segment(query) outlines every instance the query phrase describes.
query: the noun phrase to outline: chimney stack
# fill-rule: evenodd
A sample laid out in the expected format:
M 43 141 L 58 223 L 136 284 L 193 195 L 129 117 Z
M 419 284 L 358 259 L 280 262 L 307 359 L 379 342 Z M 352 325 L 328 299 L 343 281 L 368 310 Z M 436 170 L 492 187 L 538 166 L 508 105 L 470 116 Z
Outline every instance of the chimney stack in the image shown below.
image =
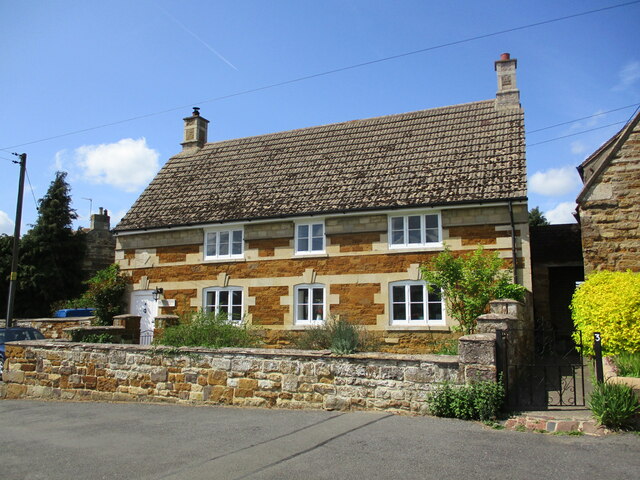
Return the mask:
M 199 115 L 199 107 L 194 107 L 193 110 L 192 116 L 184 118 L 185 125 L 184 130 L 184 140 L 181 144 L 184 150 L 192 148 L 202 148 L 207 142 L 207 130 L 209 121 Z
M 503 110 L 520 109 L 520 93 L 516 84 L 516 77 L 517 59 L 511 59 L 510 53 L 503 53 L 498 61 L 495 62 L 495 69 L 497 73 L 498 88 L 495 105 L 497 110 Z
M 110 218 L 107 210 L 100 206 L 99 210 L 99 214 L 92 214 L 90 220 L 90 230 L 102 230 L 109 231 L 110 227 Z

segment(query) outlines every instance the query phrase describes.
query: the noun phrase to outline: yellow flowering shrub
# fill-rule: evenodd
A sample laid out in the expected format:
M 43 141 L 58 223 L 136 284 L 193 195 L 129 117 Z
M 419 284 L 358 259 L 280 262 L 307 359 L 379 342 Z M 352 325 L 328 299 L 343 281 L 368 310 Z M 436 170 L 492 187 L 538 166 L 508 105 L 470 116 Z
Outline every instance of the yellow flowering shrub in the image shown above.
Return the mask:
M 603 353 L 609 355 L 615 355 L 624 352 L 635 352 L 640 351 L 640 273 L 599 271 L 589 275 L 586 281 L 577 288 L 573 296 L 571 306 L 572 316 L 575 328 L 582 331 L 584 350 L 584 355 L 593 355 L 593 333 L 600 331 Z M 574 333 L 576 340 L 578 335 Z

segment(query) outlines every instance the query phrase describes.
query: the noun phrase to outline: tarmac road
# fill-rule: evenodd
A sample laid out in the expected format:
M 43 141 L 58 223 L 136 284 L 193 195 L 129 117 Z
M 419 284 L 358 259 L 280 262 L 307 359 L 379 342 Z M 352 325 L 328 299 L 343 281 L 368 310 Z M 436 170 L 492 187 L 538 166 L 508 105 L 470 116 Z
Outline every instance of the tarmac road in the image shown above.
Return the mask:
M 439 479 L 500 479 L 617 480 L 640 478 L 640 435 L 620 434 L 603 437 L 565 436 L 493 430 L 479 423 L 427 417 L 414 417 L 374 413 L 351 413 L 141 404 L 46 402 L 4 399 L 0 404 L 0 476 L 3 480 L 112 479 L 332 479 Z

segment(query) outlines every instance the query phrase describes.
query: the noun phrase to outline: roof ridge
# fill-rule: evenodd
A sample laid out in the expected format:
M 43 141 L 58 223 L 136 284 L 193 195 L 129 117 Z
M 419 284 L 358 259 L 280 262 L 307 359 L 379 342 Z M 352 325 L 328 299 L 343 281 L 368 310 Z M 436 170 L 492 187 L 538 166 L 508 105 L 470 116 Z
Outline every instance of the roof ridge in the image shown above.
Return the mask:
M 311 131 L 328 127 L 337 127 L 343 125 L 355 125 L 360 123 L 365 124 L 375 120 L 399 118 L 409 115 L 426 112 L 436 112 L 440 110 L 452 110 L 461 107 L 494 103 L 496 99 L 488 99 L 479 101 L 469 102 L 458 104 L 411 111 L 407 112 L 356 119 L 339 122 L 316 125 L 294 129 L 266 133 L 242 137 L 233 138 L 212 142 L 208 142 L 198 151 L 201 151 L 213 145 L 220 145 L 233 142 L 239 143 L 244 140 L 253 139 L 257 140 L 261 138 L 276 136 L 286 136 L 290 134 L 298 132 Z M 187 150 L 178 153 L 174 156 L 179 157 L 186 153 L 190 156 L 199 153 Z

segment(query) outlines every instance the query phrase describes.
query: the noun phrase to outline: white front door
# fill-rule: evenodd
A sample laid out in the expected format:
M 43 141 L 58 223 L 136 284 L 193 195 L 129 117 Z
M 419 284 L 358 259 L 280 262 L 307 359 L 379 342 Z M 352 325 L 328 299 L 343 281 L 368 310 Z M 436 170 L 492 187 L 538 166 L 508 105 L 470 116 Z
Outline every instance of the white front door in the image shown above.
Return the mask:
M 137 315 L 141 317 L 140 326 L 140 345 L 150 345 L 153 339 L 154 320 L 158 312 L 158 305 L 157 301 L 153 299 L 152 290 L 133 291 L 131 297 L 130 310 L 132 315 Z

